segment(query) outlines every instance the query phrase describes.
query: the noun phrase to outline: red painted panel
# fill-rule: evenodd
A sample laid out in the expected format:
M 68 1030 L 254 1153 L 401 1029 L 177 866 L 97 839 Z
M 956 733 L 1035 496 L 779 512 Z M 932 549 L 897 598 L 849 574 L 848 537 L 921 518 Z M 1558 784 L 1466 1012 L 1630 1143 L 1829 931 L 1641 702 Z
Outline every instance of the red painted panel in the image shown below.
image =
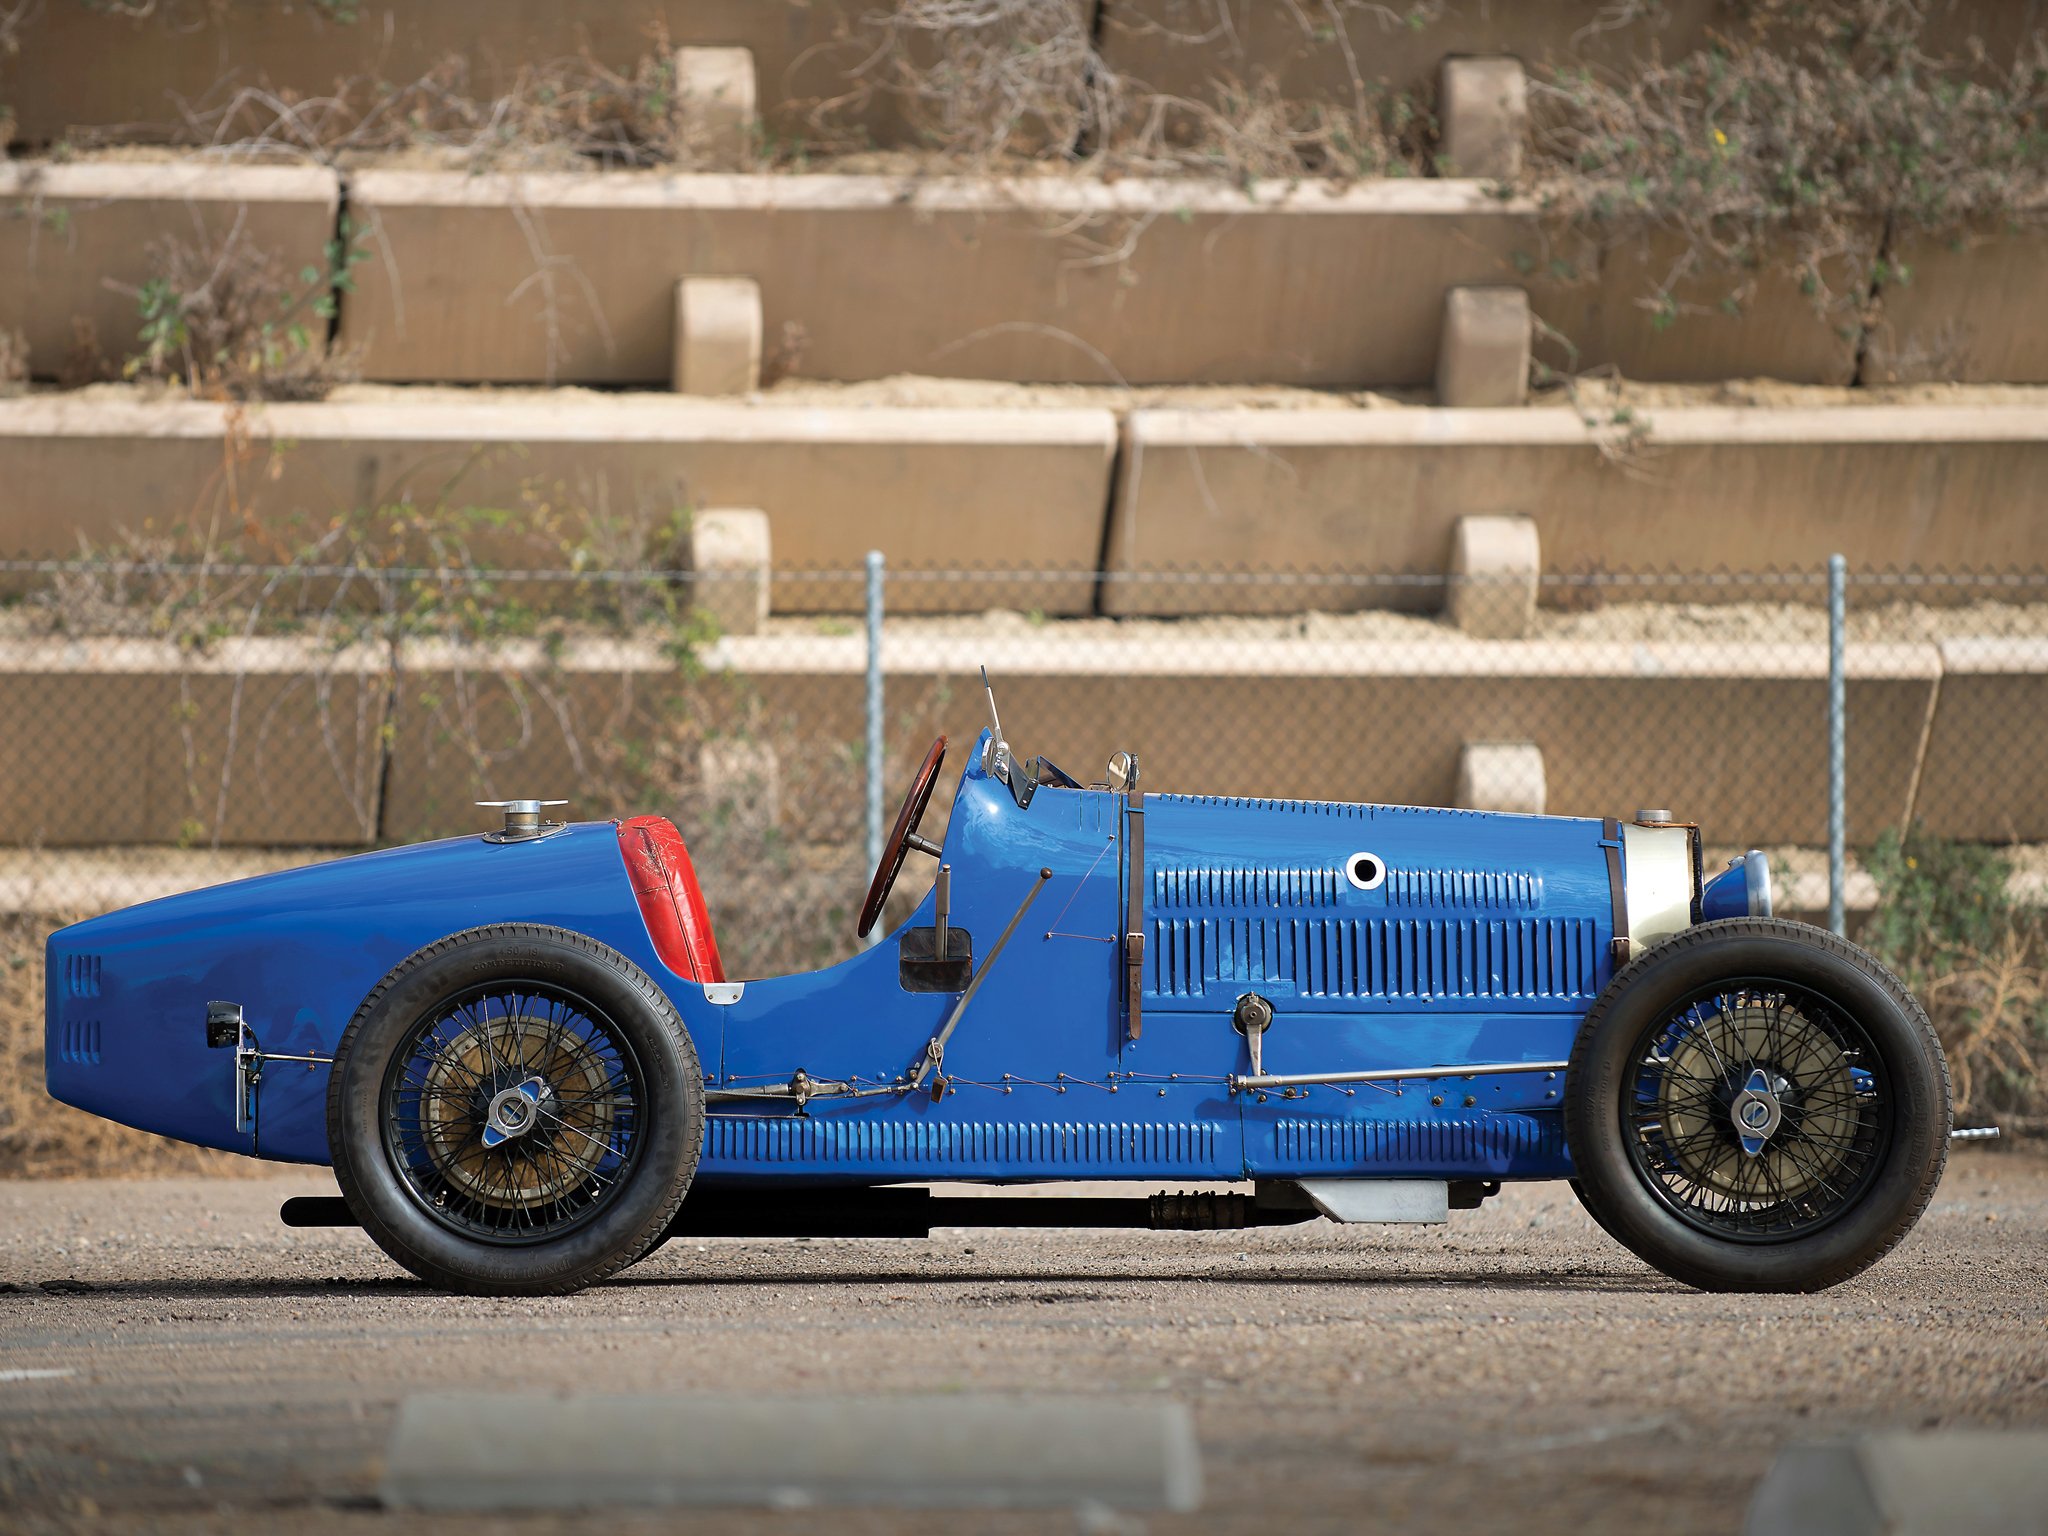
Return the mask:
M 672 823 L 664 817 L 649 815 L 624 820 L 617 826 L 621 851 L 639 907 L 658 956 L 673 973 L 693 982 L 725 980 L 709 916 L 684 840 Z

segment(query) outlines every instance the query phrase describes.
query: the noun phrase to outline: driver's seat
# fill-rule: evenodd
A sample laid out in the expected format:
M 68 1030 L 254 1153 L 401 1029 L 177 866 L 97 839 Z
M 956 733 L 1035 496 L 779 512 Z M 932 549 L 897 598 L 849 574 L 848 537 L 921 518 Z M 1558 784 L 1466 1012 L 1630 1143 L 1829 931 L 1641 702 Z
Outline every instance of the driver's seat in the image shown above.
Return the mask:
M 720 982 L 726 979 L 713 934 L 711 920 L 684 840 L 671 821 L 661 816 L 645 815 L 618 822 L 618 838 L 631 885 L 657 955 L 671 972 L 693 982 Z

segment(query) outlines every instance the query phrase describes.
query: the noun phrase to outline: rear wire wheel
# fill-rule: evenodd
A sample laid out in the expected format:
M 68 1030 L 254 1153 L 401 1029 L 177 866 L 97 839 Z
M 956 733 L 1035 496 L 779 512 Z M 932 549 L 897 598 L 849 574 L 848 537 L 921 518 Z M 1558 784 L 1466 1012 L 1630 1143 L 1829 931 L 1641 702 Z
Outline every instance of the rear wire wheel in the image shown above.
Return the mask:
M 1944 1168 L 1951 1120 L 1947 1065 L 1924 1013 L 1899 981 L 1870 955 L 1823 930 L 1775 919 L 1737 919 L 1691 928 L 1645 953 L 1614 978 L 1581 1027 L 1568 1074 L 1564 1113 L 1579 1197 L 1602 1228 L 1666 1274 L 1705 1289 L 1805 1291 L 1837 1284 L 1873 1264 L 1903 1237 L 1925 1208 Z
M 338 1182 L 355 1218 L 393 1258 L 433 1285 L 477 1294 L 560 1294 L 584 1288 L 638 1259 L 659 1240 L 686 1193 L 698 1160 L 704 1128 L 701 1067 L 670 999 L 631 961 L 583 935 L 534 925 L 506 924 L 456 934 L 409 957 L 365 1000 L 338 1047 L 329 1094 L 329 1140 Z

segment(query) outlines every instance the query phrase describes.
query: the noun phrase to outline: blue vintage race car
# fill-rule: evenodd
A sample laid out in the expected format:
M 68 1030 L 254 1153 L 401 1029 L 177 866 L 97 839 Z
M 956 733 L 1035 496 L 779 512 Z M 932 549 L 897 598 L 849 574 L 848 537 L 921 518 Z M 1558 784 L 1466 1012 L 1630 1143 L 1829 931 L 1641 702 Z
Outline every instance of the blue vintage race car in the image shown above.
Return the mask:
M 1569 1179 L 1604 1229 L 1662 1271 L 1696 1287 L 1811 1290 L 1854 1276 L 1897 1244 L 1927 1204 L 1944 1166 L 1952 1119 L 1945 1061 L 1921 1007 L 1875 959 L 1824 931 L 1772 918 L 1768 864 L 1756 853 L 1703 881 L 1698 829 L 1655 811 L 1627 823 L 1387 806 L 1144 793 L 1127 753 L 1093 787 L 1010 750 L 997 726 L 973 746 L 942 840 L 918 830 L 947 750 L 934 743 L 895 821 L 858 924 L 868 936 L 909 852 L 941 860 L 936 885 L 902 928 L 842 964 L 812 974 L 728 980 L 682 838 L 664 818 L 560 825 L 539 802 L 512 802 L 491 834 L 375 852 L 148 903 L 58 931 L 47 950 L 47 1085 L 60 1101 L 170 1137 L 272 1159 L 334 1165 L 340 1198 L 287 1202 L 287 1221 L 360 1224 L 395 1260 L 433 1284 L 474 1293 L 567 1293 L 609 1276 L 675 1233 L 924 1235 L 935 1223 L 1226 1228 L 1310 1220 L 1441 1222 L 1515 1179 Z M 912 1184 L 1081 1180 L 1235 1181 L 1243 1190 L 1106 1198 L 946 1200 Z

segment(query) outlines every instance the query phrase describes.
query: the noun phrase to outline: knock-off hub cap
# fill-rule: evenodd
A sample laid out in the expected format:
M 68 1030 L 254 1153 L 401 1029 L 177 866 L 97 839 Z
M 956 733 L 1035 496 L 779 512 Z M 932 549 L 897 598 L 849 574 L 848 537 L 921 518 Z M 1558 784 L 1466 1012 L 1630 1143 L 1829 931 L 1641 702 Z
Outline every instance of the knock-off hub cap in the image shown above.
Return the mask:
M 1760 1155 L 1766 1143 L 1782 1122 L 1782 1108 L 1769 1076 L 1760 1068 L 1752 1068 L 1742 1089 L 1735 1094 L 1730 1103 L 1730 1114 L 1736 1135 L 1744 1153 L 1752 1157 Z
M 489 1106 L 481 1139 L 486 1147 L 495 1147 L 510 1139 L 525 1135 L 538 1123 L 540 1106 L 547 1089 L 543 1078 L 535 1076 L 502 1090 L 493 1096 Z

